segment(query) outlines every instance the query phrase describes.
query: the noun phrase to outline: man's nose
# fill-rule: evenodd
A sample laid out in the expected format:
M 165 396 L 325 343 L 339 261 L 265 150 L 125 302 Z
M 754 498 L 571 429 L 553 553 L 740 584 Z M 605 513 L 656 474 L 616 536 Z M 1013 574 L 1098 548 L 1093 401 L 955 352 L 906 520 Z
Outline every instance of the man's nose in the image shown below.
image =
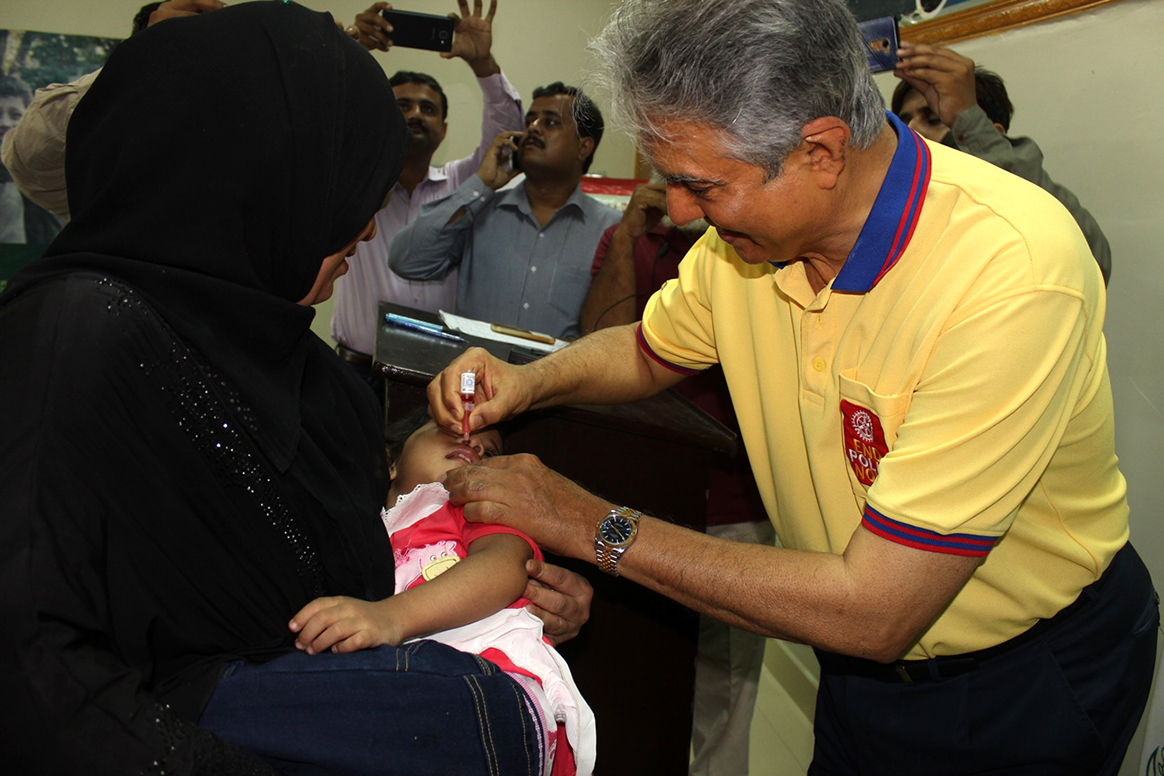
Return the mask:
M 706 215 L 697 202 L 693 194 L 680 184 L 668 184 L 666 194 L 668 210 L 668 215 L 675 224 L 682 226 Z

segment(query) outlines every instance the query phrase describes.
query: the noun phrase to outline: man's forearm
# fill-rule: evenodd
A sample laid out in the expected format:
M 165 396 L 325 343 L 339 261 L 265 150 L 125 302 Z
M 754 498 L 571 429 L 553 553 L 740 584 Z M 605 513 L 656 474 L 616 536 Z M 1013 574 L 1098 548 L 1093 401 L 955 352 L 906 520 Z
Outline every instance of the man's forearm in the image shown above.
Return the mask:
M 583 332 L 588 333 L 604 328 L 631 323 L 636 320 L 636 285 L 634 261 L 634 239 L 617 229 L 612 234 L 606 255 L 583 304 L 580 321 Z
M 473 222 L 464 218 L 468 200 L 478 200 L 477 209 L 494 194 L 477 176 L 473 176 L 447 198 L 425 206 L 417 218 L 398 232 L 392 243 L 389 253 L 389 267 L 401 277 L 416 280 L 442 279 L 461 262 L 465 244 Z
M 601 330 L 586 336 L 569 346 L 525 366 L 532 390 L 533 400 L 531 409 L 566 404 L 618 404 L 652 396 L 678 383 L 684 377 L 657 364 L 644 354 L 638 344 L 635 324 Z
M 499 66 L 491 54 L 486 57 L 473 60 L 466 60 L 476 77 L 483 78 L 500 73 L 501 71 Z
M 762 635 L 805 643 L 831 651 L 888 662 L 900 657 L 920 638 L 970 576 L 977 561 L 891 545 L 861 528 L 845 554 L 800 551 L 722 540 L 657 519 L 643 517 L 635 544 L 621 557 L 619 574 L 705 615 Z M 580 517 L 573 556 L 594 563 L 593 526 L 597 516 Z

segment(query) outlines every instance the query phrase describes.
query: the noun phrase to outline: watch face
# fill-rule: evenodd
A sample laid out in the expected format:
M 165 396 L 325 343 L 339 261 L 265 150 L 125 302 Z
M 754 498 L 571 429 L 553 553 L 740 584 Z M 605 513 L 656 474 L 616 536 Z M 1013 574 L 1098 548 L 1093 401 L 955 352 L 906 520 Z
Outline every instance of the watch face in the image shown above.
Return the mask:
M 600 529 L 600 533 L 603 539 L 610 544 L 617 545 L 624 543 L 630 539 L 634 532 L 634 526 L 630 520 L 620 515 L 615 515 L 609 517 L 603 521 Z

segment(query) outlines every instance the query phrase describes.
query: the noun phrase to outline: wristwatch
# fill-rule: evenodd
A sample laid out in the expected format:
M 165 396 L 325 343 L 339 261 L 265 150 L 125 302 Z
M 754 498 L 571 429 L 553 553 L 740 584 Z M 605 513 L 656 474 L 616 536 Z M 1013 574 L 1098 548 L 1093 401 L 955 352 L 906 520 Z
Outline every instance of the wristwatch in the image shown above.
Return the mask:
M 622 555 L 633 543 L 637 537 L 641 512 L 623 506 L 612 510 L 597 522 L 595 536 L 595 546 L 598 567 L 603 571 L 614 576 L 618 576 L 618 564 Z

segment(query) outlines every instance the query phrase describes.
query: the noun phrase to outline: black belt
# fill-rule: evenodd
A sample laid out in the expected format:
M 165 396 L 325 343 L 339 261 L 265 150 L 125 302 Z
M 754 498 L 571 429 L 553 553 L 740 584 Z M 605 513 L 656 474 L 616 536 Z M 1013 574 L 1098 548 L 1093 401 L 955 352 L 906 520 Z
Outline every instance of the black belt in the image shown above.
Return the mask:
M 998 645 L 969 653 L 918 660 L 900 660 L 890 664 L 819 650 L 815 650 L 822 670 L 833 674 L 863 677 L 888 682 L 911 684 L 930 682 L 953 677 L 974 671 L 984 662 L 1016 649 L 1038 638 L 1096 599 L 1098 592 L 1109 577 L 1111 569 L 1123 553 L 1122 549 L 1113 559 L 1109 567 L 1099 579 L 1081 591 L 1076 600 L 1050 618 L 1039 620 L 1028 630 Z
M 373 362 L 372 356 L 358 352 L 337 344 L 336 351 L 340 358 L 350 363 L 371 369 Z

